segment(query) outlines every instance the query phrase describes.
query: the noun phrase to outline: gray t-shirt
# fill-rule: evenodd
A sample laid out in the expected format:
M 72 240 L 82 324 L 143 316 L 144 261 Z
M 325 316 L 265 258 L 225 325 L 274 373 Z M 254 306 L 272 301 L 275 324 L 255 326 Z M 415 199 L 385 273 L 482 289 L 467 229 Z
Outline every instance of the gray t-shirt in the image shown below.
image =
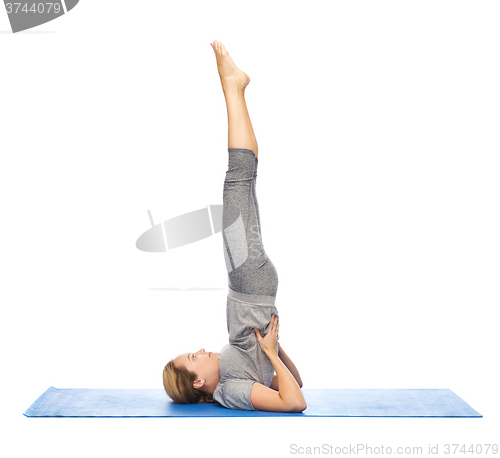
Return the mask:
M 251 403 L 250 394 L 254 381 L 269 387 L 274 373 L 274 369 L 270 360 L 260 347 L 254 329 L 259 329 L 263 338 L 267 334 L 271 315 L 279 316 L 275 304 L 275 297 L 244 294 L 235 291 L 229 288 L 226 311 L 229 336 L 229 343 L 221 350 L 219 358 L 220 379 L 213 394 L 213 399 L 226 408 L 245 410 L 256 410 Z M 276 343 L 276 352 L 278 352 L 278 343 Z

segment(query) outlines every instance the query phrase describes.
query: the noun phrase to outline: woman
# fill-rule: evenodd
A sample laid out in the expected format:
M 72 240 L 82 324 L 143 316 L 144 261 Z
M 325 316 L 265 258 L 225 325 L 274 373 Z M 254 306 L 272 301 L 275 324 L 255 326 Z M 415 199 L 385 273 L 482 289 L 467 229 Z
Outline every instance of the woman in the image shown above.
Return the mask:
M 229 163 L 224 182 L 223 199 L 223 242 L 229 289 L 226 308 L 229 342 L 219 353 L 206 352 L 203 348 L 195 353 L 181 354 L 166 365 L 163 372 L 164 389 L 174 402 L 180 403 L 217 402 L 229 409 L 278 411 L 283 412 L 302 412 L 307 406 L 301 390 L 302 382 L 296 367 L 278 343 L 279 320 L 275 303 L 278 281 L 276 269 L 264 250 L 261 237 L 259 210 L 255 192 L 258 160 L 258 147 L 246 105 L 244 91 L 251 79 L 235 65 L 222 43 L 215 41 L 210 43 L 216 55 L 217 65 L 227 106 L 228 122 L 228 143 Z

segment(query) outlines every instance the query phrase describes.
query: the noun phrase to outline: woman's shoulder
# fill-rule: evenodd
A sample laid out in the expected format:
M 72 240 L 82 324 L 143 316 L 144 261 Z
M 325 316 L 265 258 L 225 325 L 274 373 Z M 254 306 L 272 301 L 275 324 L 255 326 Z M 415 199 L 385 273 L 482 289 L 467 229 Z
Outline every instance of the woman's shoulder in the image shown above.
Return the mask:
M 213 394 L 213 398 L 220 404 L 227 408 L 245 410 L 256 410 L 253 406 L 250 399 L 252 388 L 255 382 L 254 380 L 238 378 L 227 378 L 219 381 Z

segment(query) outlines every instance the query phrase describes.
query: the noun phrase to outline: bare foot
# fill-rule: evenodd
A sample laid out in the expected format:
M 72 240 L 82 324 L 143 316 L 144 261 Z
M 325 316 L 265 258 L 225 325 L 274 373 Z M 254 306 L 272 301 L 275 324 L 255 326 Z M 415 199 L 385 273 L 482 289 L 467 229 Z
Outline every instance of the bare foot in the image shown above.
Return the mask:
M 249 76 L 239 69 L 235 64 L 222 43 L 218 41 L 214 40 L 211 44 L 216 56 L 217 65 L 221 81 L 223 88 L 229 85 L 235 85 L 239 90 L 244 90 L 250 81 Z

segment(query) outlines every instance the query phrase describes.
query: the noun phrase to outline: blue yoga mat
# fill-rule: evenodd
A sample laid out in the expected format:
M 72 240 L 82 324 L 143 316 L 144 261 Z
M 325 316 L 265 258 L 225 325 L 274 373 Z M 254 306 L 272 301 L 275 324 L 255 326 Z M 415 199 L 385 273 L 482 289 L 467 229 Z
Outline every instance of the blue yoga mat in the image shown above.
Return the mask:
M 250 411 L 227 409 L 215 403 L 179 405 L 172 402 L 163 389 L 61 389 L 50 387 L 23 413 L 28 417 L 227 417 L 291 416 L 364 417 L 483 417 L 449 389 L 302 389 L 308 408 L 301 413 L 289 413 L 258 411 Z

